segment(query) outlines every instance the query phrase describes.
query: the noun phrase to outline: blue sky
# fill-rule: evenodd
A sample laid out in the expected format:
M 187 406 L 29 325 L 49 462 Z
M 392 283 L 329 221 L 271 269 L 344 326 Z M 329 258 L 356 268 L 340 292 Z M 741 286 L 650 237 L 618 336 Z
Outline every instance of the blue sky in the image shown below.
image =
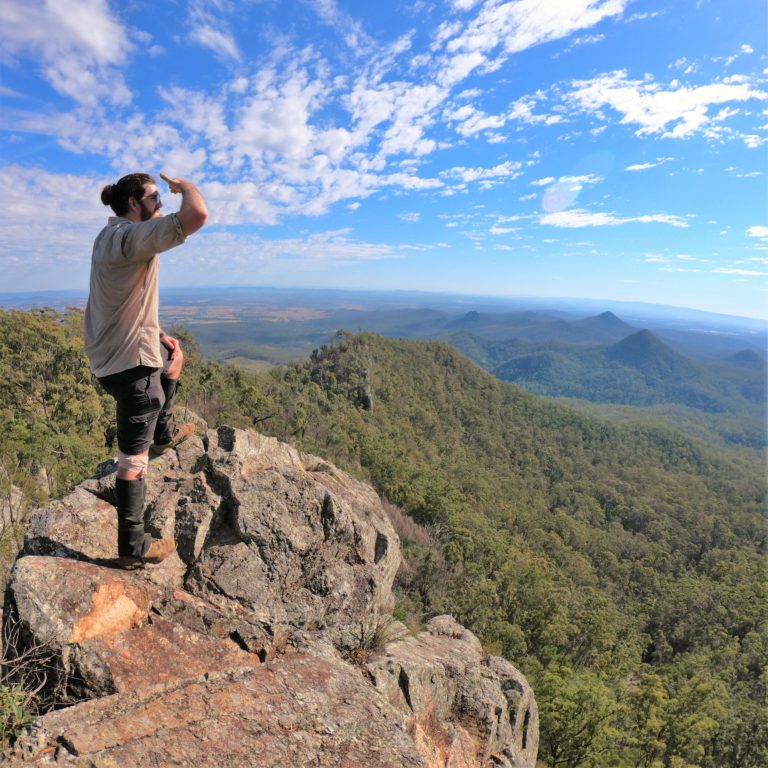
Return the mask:
M 753 317 L 768 317 L 768 154 L 768 11 L 764 0 L 515 0 L 459 0 L 362 3 L 338 0 L 78 0 L 4 0 L 0 5 L 0 291 L 87 288 L 91 243 L 109 213 L 98 200 L 102 186 L 134 170 L 188 177 L 198 183 L 210 207 L 209 226 L 162 259 L 163 286 L 227 284 L 388 289 L 403 288 L 508 296 L 584 297 L 653 302 Z M 166 213 L 178 202 L 165 194 Z

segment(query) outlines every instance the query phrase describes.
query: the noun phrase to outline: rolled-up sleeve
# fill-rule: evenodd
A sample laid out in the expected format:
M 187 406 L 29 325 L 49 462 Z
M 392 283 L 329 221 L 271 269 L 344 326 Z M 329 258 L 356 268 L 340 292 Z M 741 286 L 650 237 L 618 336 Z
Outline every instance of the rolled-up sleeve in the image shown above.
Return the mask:
M 117 235 L 113 245 L 119 245 L 119 252 L 124 259 L 149 260 L 155 255 L 171 249 L 185 242 L 185 236 L 177 216 L 174 214 L 138 223 L 128 223 Z

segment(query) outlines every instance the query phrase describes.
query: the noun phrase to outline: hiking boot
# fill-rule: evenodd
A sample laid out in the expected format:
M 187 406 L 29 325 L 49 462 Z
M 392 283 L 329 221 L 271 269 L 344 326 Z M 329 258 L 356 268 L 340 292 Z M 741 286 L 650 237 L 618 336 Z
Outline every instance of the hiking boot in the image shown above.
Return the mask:
M 137 570 L 144 567 L 146 563 L 155 564 L 160 563 L 174 552 L 176 548 L 176 542 L 172 539 L 153 539 L 143 556 L 139 557 L 131 555 L 120 556 L 115 560 L 108 562 L 108 565 L 124 570 Z
M 143 556 L 142 560 L 147 563 L 158 563 L 162 561 L 174 552 L 176 548 L 176 543 L 174 539 L 170 538 L 164 539 L 153 539 Z
M 162 444 L 152 444 L 150 448 L 150 454 L 156 457 L 163 455 L 168 451 L 176 447 L 185 440 L 196 433 L 196 425 L 190 422 L 186 422 L 176 429 L 173 437 L 170 442 Z

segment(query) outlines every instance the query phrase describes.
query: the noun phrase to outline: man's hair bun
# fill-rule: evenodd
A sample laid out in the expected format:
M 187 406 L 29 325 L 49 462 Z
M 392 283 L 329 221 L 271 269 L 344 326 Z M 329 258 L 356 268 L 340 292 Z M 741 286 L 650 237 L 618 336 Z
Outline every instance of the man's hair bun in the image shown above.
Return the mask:
M 108 183 L 103 189 L 101 193 L 101 200 L 104 205 L 110 205 L 113 197 L 114 185 Z

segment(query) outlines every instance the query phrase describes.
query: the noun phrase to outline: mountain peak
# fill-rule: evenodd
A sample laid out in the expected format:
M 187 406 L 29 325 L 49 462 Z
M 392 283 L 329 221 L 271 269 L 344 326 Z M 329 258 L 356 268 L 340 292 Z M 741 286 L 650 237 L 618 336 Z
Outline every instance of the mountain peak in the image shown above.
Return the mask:
M 596 340 L 600 340 L 608 343 L 617 341 L 633 333 L 636 329 L 623 321 L 611 311 L 606 311 L 598 315 L 576 321 L 572 324 L 584 330 L 587 330 Z
M 606 357 L 627 366 L 635 368 L 647 374 L 664 375 L 672 373 L 681 373 L 690 369 L 690 364 L 687 359 L 675 352 L 649 330 L 643 329 L 609 347 L 606 351 Z

